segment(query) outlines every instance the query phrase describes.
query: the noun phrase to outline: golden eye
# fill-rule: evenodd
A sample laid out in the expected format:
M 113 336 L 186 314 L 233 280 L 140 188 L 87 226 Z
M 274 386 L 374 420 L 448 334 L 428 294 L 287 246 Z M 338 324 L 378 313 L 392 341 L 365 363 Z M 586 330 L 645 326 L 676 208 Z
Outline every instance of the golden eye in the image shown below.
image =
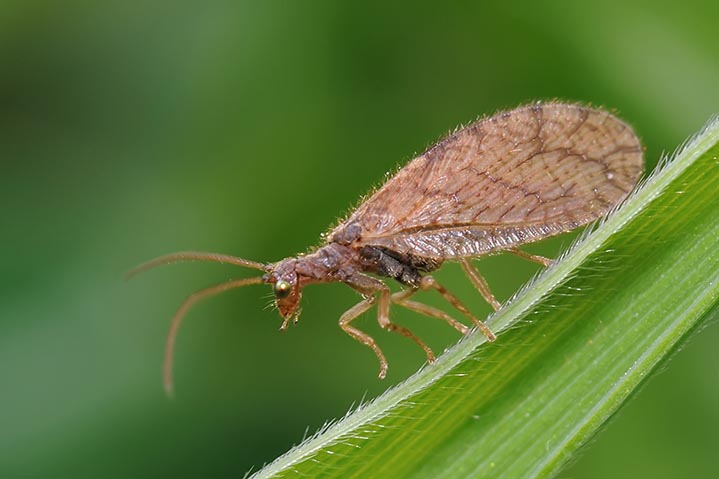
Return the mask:
M 280 280 L 275 283 L 274 288 L 274 293 L 276 297 L 280 299 L 285 298 L 290 295 L 291 287 L 290 283 Z

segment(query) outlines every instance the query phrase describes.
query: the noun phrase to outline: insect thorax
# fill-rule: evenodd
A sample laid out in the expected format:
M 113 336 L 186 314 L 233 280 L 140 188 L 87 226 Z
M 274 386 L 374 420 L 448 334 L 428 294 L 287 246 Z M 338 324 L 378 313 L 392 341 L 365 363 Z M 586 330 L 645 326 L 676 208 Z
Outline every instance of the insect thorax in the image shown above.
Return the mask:
M 435 270 L 441 266 L 442 262 L 440 261 L 408 255 L 404 255 L 387 249 L 374 246 L 363 246 L 359 250 L 366 271 L 382 276 L 390 277 L 395 279 L 401 283 L 418 288 L 421 277 L 421 272 L 427 272 Z

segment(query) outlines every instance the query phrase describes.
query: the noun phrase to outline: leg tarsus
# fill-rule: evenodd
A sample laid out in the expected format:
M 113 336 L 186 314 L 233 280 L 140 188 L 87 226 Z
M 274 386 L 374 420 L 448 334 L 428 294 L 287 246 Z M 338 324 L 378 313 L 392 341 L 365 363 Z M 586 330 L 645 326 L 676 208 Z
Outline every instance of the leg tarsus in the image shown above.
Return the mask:
M 549 267 L 555 260 L 538 255 L 531 254 L 521 250 L 517 248 L 514 248 L 507 251 L 518 256 L 522 258 L 542 265 L 545 267 Z

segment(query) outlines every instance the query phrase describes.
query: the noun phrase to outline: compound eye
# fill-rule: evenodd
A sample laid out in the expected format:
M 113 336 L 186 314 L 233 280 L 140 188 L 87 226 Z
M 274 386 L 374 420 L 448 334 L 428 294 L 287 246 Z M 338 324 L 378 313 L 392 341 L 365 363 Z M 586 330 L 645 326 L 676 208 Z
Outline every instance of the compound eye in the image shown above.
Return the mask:
M 291 289 L 290 283 L 285 281 L 280 280 L 275 283 L 274 288 L 274 293 L 276 297 L 281 299 L 289 296 Z

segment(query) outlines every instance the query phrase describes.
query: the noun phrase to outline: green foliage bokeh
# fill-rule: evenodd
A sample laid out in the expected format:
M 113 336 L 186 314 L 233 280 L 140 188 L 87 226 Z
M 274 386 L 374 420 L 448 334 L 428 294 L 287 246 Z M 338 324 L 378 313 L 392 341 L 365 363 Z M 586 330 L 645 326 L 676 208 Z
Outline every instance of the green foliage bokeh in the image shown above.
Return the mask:
M 338 315 L 357 301 L 357 295 L 339 284 L 308 288 L 299 325 L 280 335 L 280 318 L 269 307 L 269 288 L 254 286 L 219 297 L 193 309 L 178 341 L 175 401 L 164 398 L 160 378 L 164 338 L 170 316 L 186 294 L 212 283 L 255 273 L 207 263 L 170 266 L 125 283 L 121 273 L 148 257 L 184 249 L 217 251 L 268 262 L 301 252 L 319 241 L 319 235 L 389 172 L 457 125 L 487 113 L 540 99 L 562 98 L 613 108 L 644 138 L 649 169 L 719 110 L 719 51 L 714 34 L 719 8 L 714 2 L 629 2 L 616 0 L 594 5 L 563 2 L 410 2 L 401 6 L 380 2 L 160 2 L 144 4 L 113 2 L 10 2 L 0 7 L 0 385 L 0 477 L 239 476 L 271 459 L 364 397 L 371 397 L 417 370 L 425 356 L 414 344 L 380 331 L 370 313 L 358 324 L 377 338 L 391 363 L 388 380 L 378 381 L 376 357 L 337 328 Z M 719 469 L 715 455 L 719 368 L 715 351 L 716 327 L 694 341 L 626 407 L 567 473 L 578 477 L 706 477 Z M 478 264 L 503 301 L 537 269 L 515 258 L 495 257 Z M 439 352 L 458 338 L 450 327 L 398 310 L 397 320 L 415 330 Z M 439 277 L 481 315 L 490 311 L 457 268 L 449 265 Z M 533 251 L 553 256 L 572 239 L 565 237 L 538 245 Z

